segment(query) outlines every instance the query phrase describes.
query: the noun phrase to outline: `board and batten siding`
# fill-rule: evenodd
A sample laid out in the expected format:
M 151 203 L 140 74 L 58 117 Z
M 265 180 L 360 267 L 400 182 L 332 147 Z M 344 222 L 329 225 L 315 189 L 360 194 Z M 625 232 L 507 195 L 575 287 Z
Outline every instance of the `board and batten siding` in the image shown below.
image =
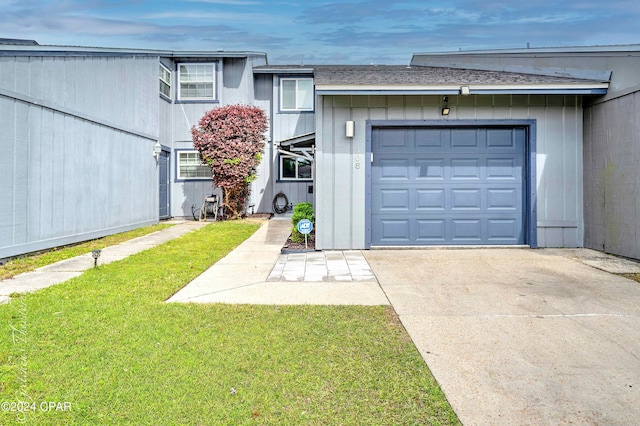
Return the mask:
M 539 247 L 582 247 L 584 237 L 582 175 L 582 104 L 579 96 L 516 95 L 470 96 L 449 96 L 450 115 L 446 118 L 441 116 L 442 96 L 318 96 L 316 105 L 319 127 L 316 131 L 316 182 L 318 189 L 316 196 L 316 249 L 365 249 L 366 234 L 365 223 L 366 161 L 370 161 L 370 153 L 366 151 L 366 120 L 441 120 L 443 125 L 460 120 L 488 120 L 523 119 L 536 120 L 537 243 Z M 355 121 L 355 138 L 345 138 L 345 121 Z
M 284 112 L 280 111 L 280 78 L 277 76 L 273 78 L 273 108 L 274 110 L 272 123 L 273 127 L 273 139 L 276 143 L 293 137 L 315 132 L 316 117 L 314 112 Z M 293 205 L 304 202 L 314 203 L 314 194 L 309 192 L 309 187 L 313 186 L 313 182 L 299 181 L 301 182 L 289 181 L 279 181 L 279 175 L 280 169 L 278 152 L 275 148 L 272 158 L 273 182 L 273 196 L 282 191 L 287 197 L 289 201 Z M 282 75 L 281 78 L 293 77 L 289 75 Z M 311 77 L 310 75 L 304 76 L 296 75 L 295 77 Z M 315 105 L 315 114 L 319 106 Z M 271 211 L 271 207 L 269 203 L 269 211 Z
M 157 139 L 158 101 L 157 76 L 158 59 L 127 57 L 108 58 L 100 57 L 14 57 L 2 56 L 0 60 L 0 148 L 0 258 L 12 256 L 98 237 L 158 222 L 158 188 L 157 167 L 151 152 Z
M 192 208 L 200 208 L 205 197 L 213 193 L 222 196 L 222 191 L 214 186 L 212 179 L 179 180 L 177 174 L 178 151 L 183 150 L 193 150 L 191 128 L 198 125 L 199 121 L 206 112 L 218 107 L 237 104 L 248 105 L 256 105 L 254 98 L 256 91 L 254 84 L 252 69 L 253 64 L 262 65 L 262 61 L 258 58 L 251 57 L 247 58 L 218 58 L 210 60 L 217 63 L 216 71 L 216 87 L 217 99 L 210 102 L 173 101 L 167 118 L 171 125 L 171 142 L 173 161 L 171 171 L 172 181 L 170 198 L 172 216 L 190 218 L 192 214 Z M 262 197 L 265 191 L 255 185 L 250 204 L 262 205 Z M 263 108 L 268 116 L 270 102 L 262 102 L 259 106 Z M 190 62 L 189 58 L 182 59 L 174 59 L 177 64 L 181 62 Z
M 274 195 L 274 183 L 276 178 L 273 166 L 274 160 L 273 128 L 272 124 L 273 110 L 272 102 L 273 98 L 273 76 L 269 74 L 256 74 L 254 77 L 254 104 L 264 110 L 269 123 L 263 156 L 257 170 L 257 179 L 252 183 L 250 204 L 254 204 L 254 212 L 272 212 L 272 202 Z
M 640 110 L 640 92 L 636 92 L 585 108 L 584 154 L 585 166 L 584 186 L 585 196 L 585 246 L 591 248 L 631 258 L 640 259 L 640 187 L 640 122 L 637 115 Z

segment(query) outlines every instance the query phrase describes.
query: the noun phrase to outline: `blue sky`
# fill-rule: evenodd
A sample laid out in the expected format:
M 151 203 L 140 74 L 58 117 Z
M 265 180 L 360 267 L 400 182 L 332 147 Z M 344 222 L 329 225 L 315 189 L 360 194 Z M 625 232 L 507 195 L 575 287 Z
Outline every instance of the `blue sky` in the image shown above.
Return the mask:
M 398 0 L 370 0 L 350 1 L 304 0 L 296 1 L 222 0 L 0 0 L 0 37 L 34 39 L 41 44 L 185 50 L 266 51 L 270 64 L 407 64 L 413 52 L 418 52 L 527 47 L 553 47 L 640 43 L 640 2 L 636 0 L 503 1 L 485 0 L 412 1 Z

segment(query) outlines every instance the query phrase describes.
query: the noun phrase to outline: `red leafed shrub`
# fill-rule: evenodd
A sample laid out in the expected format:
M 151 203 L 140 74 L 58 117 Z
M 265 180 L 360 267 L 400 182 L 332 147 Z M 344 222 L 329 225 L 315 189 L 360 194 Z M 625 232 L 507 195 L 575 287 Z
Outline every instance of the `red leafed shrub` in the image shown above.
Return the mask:
M 265 139 L 265 133 L 268 127 L 266 115 L 262 109 L 253 106 L 239 105 L 229 105 L 208 111 L 191 130 L 194 147 L 198 150 L 203 161 L 212 167 L 214 184 L 223 190 L 223 204 L 232 219 L 243 212 L 249 193 L 249 185 L 257 177 L 256 170 L 261 160 Z

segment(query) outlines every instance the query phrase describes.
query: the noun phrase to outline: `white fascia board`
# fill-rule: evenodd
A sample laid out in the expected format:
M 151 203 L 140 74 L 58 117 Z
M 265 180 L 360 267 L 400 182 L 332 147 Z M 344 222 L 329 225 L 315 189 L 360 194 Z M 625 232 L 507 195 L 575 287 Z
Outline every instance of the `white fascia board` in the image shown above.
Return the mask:
M 316 93 L 320 95 L 359 94 L 442 94 L 452 95 L 459 94 L 461 86 L 468 86 L 471 94 L 508 93 L 540 93 L 559 94 L 563 92 L 577 94 L 605 94 L 610 84 L 604 83 L 553 84 L 529 85 L 471 85 L 462 83 L 454 85 L 434 85 L 416 86 L 378 85 L 374 86 L 360 85 L 320 85 L 316 86 Z

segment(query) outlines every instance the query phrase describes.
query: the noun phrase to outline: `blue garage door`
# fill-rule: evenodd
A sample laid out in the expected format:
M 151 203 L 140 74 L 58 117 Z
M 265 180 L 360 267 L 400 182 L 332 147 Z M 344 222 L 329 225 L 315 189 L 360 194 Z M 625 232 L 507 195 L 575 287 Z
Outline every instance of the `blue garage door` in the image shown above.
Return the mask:
M 371 240 L 373 246 L 432 245 L 504 245 L 525 244 L 525 146 L 526 132 L 524 128 L 485 127 L 481 128 L 385 128 L 373 128 L 372 137 L 373 158 L 371 190 Z

